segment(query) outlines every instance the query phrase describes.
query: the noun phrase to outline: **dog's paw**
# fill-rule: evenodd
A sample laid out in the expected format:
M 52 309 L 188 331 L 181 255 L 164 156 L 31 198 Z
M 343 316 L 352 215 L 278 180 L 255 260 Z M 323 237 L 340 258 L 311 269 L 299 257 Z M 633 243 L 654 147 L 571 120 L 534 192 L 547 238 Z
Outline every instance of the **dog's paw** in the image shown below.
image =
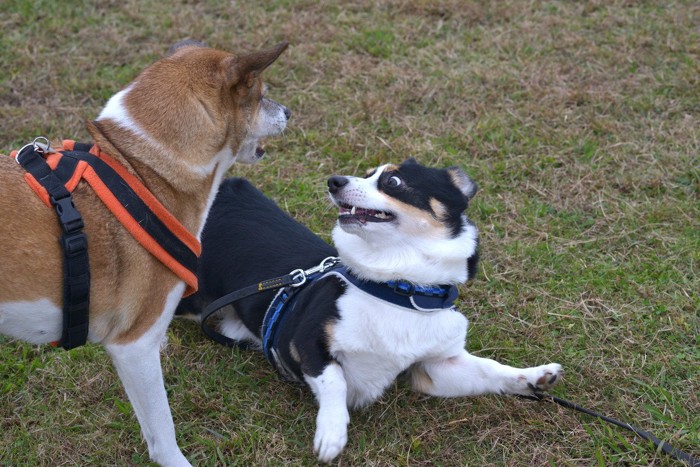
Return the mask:
M 530 368 L 530 373 L 527 377 L 528 383 L 528 387 L 532 393 L 537 392 L 546 391 L 557 384 L 563 377 L 563 370 L 560 364 L 552 363 L 551 364 Z
M 329 463 L 341 453 L 347 442 L 347 424 L 343 421 L 334 421 L 336 422 L 319 423 L 315 434 L 314 445 L 314 452 L 318 457 L 320 462 Z

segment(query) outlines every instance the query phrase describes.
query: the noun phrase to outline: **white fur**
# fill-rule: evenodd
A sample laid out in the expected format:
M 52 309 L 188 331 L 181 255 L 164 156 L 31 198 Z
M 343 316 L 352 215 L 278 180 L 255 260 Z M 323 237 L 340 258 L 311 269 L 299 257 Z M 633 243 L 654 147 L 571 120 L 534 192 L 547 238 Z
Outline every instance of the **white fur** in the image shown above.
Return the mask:
M 148 140 L 149 144 L 154 144 L 160 146 L 157 142 L 151 139 L 133 120 L 124 104 L 124 99 L 134 85 L 130 85 L 117 93 L 110 98 L 107 103 L 98 116 L 97 120 L 101 120 L 110 119 L 139 136 Z
M 343 369 L 336 364 L 329 364 L 318 377 L 305 376 L 306 381 L 317 399 L 319 406 L 316 422 L 316 430 L 314 442 L 314 450 L 321 462 L 329 462 L 339 454 L 347 443 L 347 426 L 350 420 L 346 402 L 346 386 Z
M 44 298 L 34 301 L 24 301 L 0 303 L 0 334 L 11 336 L 35 344 L 45 344 L 60 340 L 62 332 L 62 308 L 48 299 Z
M 387 196 L 376 190 L 377 181 L 387 166 L 382 166 L 369 178 L 348 177 L 349 181 L 340 193 L 334 196 L 336 201 L 365 208 L 383 211 L 392 211 L 396 219 L 391 222 L 369 222 L 361 226 L 354 224 L 337 224 L 333 231 L 333 241 L 343 262 L 359 277 L 377 281 L 386 281 L 400 279 L 407 280 L 419 285 L 450 283 L 464 283 L 467 279 L 466 259 L 476 253 L 478 232 L 476 227 L 464 218 L 465 228 L 456 238 L 448 238 L 446 230 L 437 230 L 416 219 L 408 213 L 394 212 L 394 206 L 388 203 Z
M 285 130 L 287 122 L 287 116 L 284 114 L 287 109 L 283 106 L 267 98 L 263 98 L 256 118 L 249 127 L 247 136 L 236 155 L 235 160 L 242 163 L 253 163 L 259 160 L 256 151 L 260 139 L 281 134 Z
M 253 343 L 261 344 L 260 338 L 249 330 L 239 318 L 233 306 L 228 305 L 219 312 L 223 317 L 219 325 L 219 332 L 228 337 L 235 340 L 240 341 L 255 342 Z
M 375 402 L 405 369 L 414 390 L 435 396 L 446 397 L 472 396 L 486 394 L 531 394 L 536 390 L 547 390 L 561 379 L 562 373 L 561 365 L 554 363 L 531 368 L 520 369 L 501 364 L 493 360 L 470 355 L 465 349 L 468 321 L 462 314 L 453 309 L 428 313 L 412 311 L 378 300 L 348 283 L 348 291 L 337 301 L 340 317 L 333 328 L 330 352 L 340 366 L 329 365 L 322 375 L 326 378 L 322 384 L 305 377 L 320 402 L 314 448 L 322 462 L 330 462 L 342 451 L 336 447 L 344 443 L 348 420 L 337 414 L 334 420 L 329 414 L 328 405 L 337 413 L 342 412 L 337 406 L 338 395 L 346 390 L 346 405 L 355 408 Z
M 468 224 L 463 232 L 456 238 L 430 239 L 404 236 L 389 223 L 367 223 L 368 228 L 386 231 L 384 235 L 361 236 L 348 232 L 343 226 L 337 225 L 333 230 L 332 237 L 341 259 L 354 273 L 360 277 L 378 281 L 385 281 L 401 279 L 410 281 L 419 285 L 454 283 L 464 283 L 467 279 L 466 259 L 476 252 L 478 232 L 475 226 Z
M 334 322 L 330 343 L 330 353 L 341 366 L 323 374 L 334 379 L 312 387 L 319 401 L 319 420 L 324 409 L 323 400 L 334 399 L 342 391 L 337 387 L 345 385 L 348 407 L 359 407 L 375 401 L 404 370 L 415 390 L 436 396 L 451 397 L 487 394 L 531 394 L 535 390 L 546 390 L 561 379 L 561 366 L 555 363 L 532 368 L 518 369 L 491 360 L 470 355 L 465 349 L 468 321 L 465 316 L 453 309 L 425 313 L 402 308 L 371 296 L 349 283 L 346 291 L 337 302 L 340 319 Z M 410 212 L 396 212 L 397 205 L 377 189 L 377 181 L 387 166 L 382 166 L 369 178 L 348 177 L 348 183 L 332 195 L 334 202 L 369 209 L 391 212 L 395 217 L 393 221 L 344 224 L 339 223 L 333 231 L 333 239 L 342 261 L 358 276 L 375 281 L 402 279 L 421 285 L 461 283 L 467 280 L 467 259 L 476 253 L 478 230 L 464 218 L 464 229 L 454 239 L 448 230 L 437 227 L 426 219 L 418 219 Z M 318 424 L 316 439 L 325 439 L 329 433 L 344 433 L 347 421 L 340 416 L 334 427 Z M 328 462 L 336 449 L 328 449 L 318 459 Z
M 106 350 L 111 357 L 140 424 L 144 438 L 147 443 L 151 459 L 163 466 L 189 466 L 190 464 L 181 452 L 176 441 L 174 426 L 164 385 L 160 357 L 161 346 L 165 341 L 166 331 L 185 288 L 185 284 L 180 282 L 169 293 L 162 313 L 154 325 L 136 341 L 125 345 L 113 344 L 105 345 Z

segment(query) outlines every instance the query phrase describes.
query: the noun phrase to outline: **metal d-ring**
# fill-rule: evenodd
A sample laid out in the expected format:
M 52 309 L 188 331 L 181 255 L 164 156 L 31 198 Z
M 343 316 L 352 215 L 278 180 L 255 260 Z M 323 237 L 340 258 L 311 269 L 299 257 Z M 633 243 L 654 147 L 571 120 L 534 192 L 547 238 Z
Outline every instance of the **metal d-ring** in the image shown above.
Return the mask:
M 15 157 L 14 156 L 15 162 L 19 165 L 21 165 L 18 158 L 27 147 L 32 147 L 34 151 L 43 155 L 51 152 L 51 146 L 49 141 L 46 137 L 40 136 L 34 139 L 32 143 L 27 144 L 17 151 Z
M 51 152 L 51 145 L 49 140 L 46 137 L 40 136 L 35 138 L 32 144 L 35 151 L 39 153 L 44 154 Z
M 293 287 L 298 287 L 304 284 L 307 280 L 307 276 L 304 270 L 300 269 L 295 269 L 297 270 L 293 270 L 290 274 L 295 282 L 290 285 Z

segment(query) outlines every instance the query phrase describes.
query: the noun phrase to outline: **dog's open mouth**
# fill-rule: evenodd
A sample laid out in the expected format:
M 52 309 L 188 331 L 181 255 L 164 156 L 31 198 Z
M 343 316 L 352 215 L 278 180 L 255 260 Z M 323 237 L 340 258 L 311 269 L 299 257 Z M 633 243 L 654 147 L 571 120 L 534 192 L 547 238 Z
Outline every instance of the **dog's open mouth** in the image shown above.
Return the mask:
M 342 202 L 339 206 L 339 216 L 338 218 L 341 223 L 359 222 L 360 224 L 364 224 L 368 222 L 386 222 L 393 221 L 395 217 L 391 212 L 376 210 L 347 205 Z
M 263 157 L 265 153 L 264 147 L 261 145 L 259 146 L 257 146 L 255 150 L 255 155 L 258 159 Z

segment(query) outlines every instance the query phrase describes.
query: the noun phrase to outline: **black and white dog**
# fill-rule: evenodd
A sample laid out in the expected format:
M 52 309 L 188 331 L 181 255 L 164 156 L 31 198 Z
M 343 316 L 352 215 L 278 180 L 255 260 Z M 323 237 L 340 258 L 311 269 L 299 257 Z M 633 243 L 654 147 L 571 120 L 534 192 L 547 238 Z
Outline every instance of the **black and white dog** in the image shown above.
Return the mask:
M 478 187 L 460 168 L 433 169 L 409 160 L 400 165 L 384 165 L 361 177 L 332 176 L 328 181 L 330 197 L 339 210 L 338 222 L 332 234 L 337 250 L 290 217 L 244 179 L 229 179 L 222 185 L 203 231 L 199 293 L 180 302 L 178 314 L 198 314 L 209 303 L 227 293 L 295 270 L 311 268 L 330 256 L 339 256 L 343 267 L 325 272 L 303 287 L 280 292 L 268 291 L 245 298 L 223 310 L 219 329 L 222 334 L 239 341 L 261 345 L 267 356 L 284 376 L 307 382 L 319 403 L 314 449 L 321 461 L 329 462 L 340 454 L 347 441 L 348 407 L 355 408 L 373 402 L 404 371 L 414 390 L 436 396 L 451 397 L 485 394 L 528 394 L 549 388 L 562 378 L 561 366 L 555 363 L 521 370 L 470 354 L 465 349 L 468 320 L 452 306 L 458 285 L 476 274 L 478 231 L 463 213 Z

